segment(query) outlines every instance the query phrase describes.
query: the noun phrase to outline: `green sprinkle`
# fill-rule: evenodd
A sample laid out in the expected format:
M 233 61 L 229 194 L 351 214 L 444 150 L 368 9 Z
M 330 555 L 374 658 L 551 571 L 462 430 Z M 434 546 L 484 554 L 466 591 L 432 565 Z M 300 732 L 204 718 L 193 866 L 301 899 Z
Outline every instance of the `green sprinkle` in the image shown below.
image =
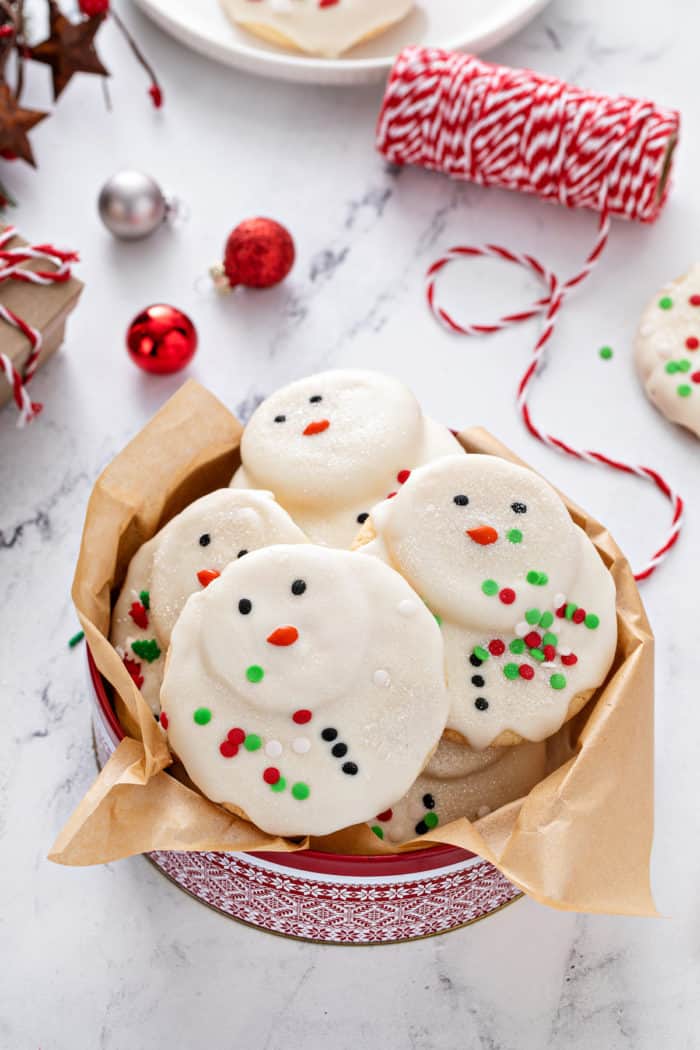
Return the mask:
M 533 626 L 539 623 L 541 615 L 540 610 L 534 608 L 526 611 L 525 616 L 527 623 Z
M 437 613 L 433 613 L 434 618 L 438 626 L 442 626 L 442 617 L 438 614 Z
M 503 672 L 505 676 L 509 679 L 513 680 L 519 677 L 519 669 L 517 664 L 511 663 L 507 663 L 503 668 Z
M 671 360 L 665 364 L 665 370 L 667 374 L 674 374 L 679 371 L 678 365 L 675 361 Z
M 565 688 L 566 684 L 566 679 L 564 675 L 559 673 L 554 673 L 550 678 L 550 685 L 553 689 L 558 690 Z
M 526 579 L 528 583 L 537 586 L 545 586 L 548 582 L 548 577 L 546 573 L 532 570 L 527 573 Z
M 536 571 L 532 570 L 527 573 L 526 579 L 528 583 L 535 585 L 539 582 L 539 576 L 540 574 Z
M 424 823 L 426 824 L 428 828 L 433 829 L 438 825 L 439 821 L 438 815 L 433 811 L 428 811 L 423 818 Z
M 212 714 L 211 710 L 205 707 L 201 707 L 196 709 L 193 715 L 193 719 L 195 723 L 202 726 L 208 724 L 212 718 Z
M 150 663 L 155 661 L 160 657 L 161 651 L 156 640 L 152 639 L 146 640 L 135 640 L 131 646 L 132 651 L 138 656 Z
M 584 622 L 586 627 L 593 630 L 599 626 L 600 620 L 596 614 L 592 613 L 588 613 L 585 618 Z
M 292 787 L 291 792 L 294 798 L 298 800 L 304 800 L 308 798 L 310 794 L 310 788 L 305 782 L 296 782 Z
M 246 749 L 251 752 L 259 750 L 262 745 L 262 738 L 258 735 L 253 733 L 251 734 L 247 734 L 243 742 Z
M 490 655 L 487 649 L 480 646 L 476 646 L 473 651 L 473 655 L 483 662 L 487 661 Z
M 150 610 L 150 592 L 147 590 L 142 590 L 139 594 L 139 598 L 142 604 L 146 610 Z
M 384 832 L 382 828 L 377 825 L 371 826 L 371 830 L 379 839 L 384 840 Z
M 279 779 L 276 783 L 270 785 L 271 790 L 276 793 L 280 793 L 284 791 L 287 783 L 285 778 L 281 775 Z
M 558 643 L 558 636 L 550 632 L 546 632 L 543 637 L 543 645 L 547 646 L 550 645 L 556 647 Z
M 540 648 L 533 648 L 529 650 L 529 651 L 532 658 L 539 662 L 543 662 L 545 659 L 545 655 Z
M 681 359 L 678 363 L 678 371 L 683 373 L 687 373 L 692 368 L 690 360 L 686 359 Z
M 545 611 L 540 618 L 539 622 L 539 626 L 545 629 L 551 627 L 554 622 L 554 615 L 549 611 Z
M 84 631 L 80 630 L 69 639 L 68 644 L 69 648 L 73 648 L 79 644 L 83 640 L 84 636 Z
M 518 544 L 522 542 L 523 538 L 523 534 L 520 529 L 513 528 L 508 531 L 507 536 L 508 541 L 514 544 Z
M 482 583 L 481 588 L 483 593 L 488 596 L 492 596 L 498 593 L 499 587 L 496 581 L 491 579 L 487 579 Z
M 577 607 L 574 603 L 567 603 L 565 610 L 565 618 L 568 620 L 572 620 L 574 612 L 576 611 Z
M 599 353 L 600 358 L 604 360 L 608 360 L 612 359 L 613 355 L 613 349 L 609 346 L 604 346 L 600 348 Z
M 264 670 L 258 665 L 250 665 L 246 671 L 246 676 L 249 682 L 254 683 L 259 683 L 264 677 Z
M 525 651 L 526 645 L 523 639 L 519 638 L 515 638 L 509 645 L 510 652 L 516 655 L 522 654 Z
M 672 308 L 673 304 L 672 298 L 668 296 L 664 296 L 659 300 L 658 304 L 659 308 L 664 310 L 668 310 Z
M 677 388 L 677 392 L 680 397 L 689 397 L 692 393 L 692 387 L 687 384 L 680 384 Z

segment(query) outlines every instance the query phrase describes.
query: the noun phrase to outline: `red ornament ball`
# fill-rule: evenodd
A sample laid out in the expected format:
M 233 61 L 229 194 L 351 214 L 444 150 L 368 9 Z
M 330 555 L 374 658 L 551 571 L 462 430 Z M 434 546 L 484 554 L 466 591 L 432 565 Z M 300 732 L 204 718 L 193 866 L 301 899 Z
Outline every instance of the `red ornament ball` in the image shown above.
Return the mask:
M 188 316 L 176 308 L 166 304 L 154 304 L 145 309 L 135 317 L 129 326 L 126 339 L 128 352 L 133 362 L 144 371 L 155 374 L 167 374 L 177 372 L 188 364 L 194 355 L 198 343 L 196 329 Z
M 230 286 L 241 285 L 258 288 L 270 287 L 282 281 L 290 271 L 295 259 L 295 249 L 293 240 L 286 228 L 270 218 L 258 217 L 243 221 L 229 235 L 225 247 L 223 269 Z

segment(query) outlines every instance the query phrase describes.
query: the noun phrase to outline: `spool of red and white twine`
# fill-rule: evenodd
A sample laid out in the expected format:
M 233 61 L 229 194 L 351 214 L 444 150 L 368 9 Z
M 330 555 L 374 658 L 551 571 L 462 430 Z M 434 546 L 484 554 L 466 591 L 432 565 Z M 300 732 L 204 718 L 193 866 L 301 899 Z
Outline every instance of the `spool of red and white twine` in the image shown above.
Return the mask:
M 8 280 L 12 280 L 44 286 L 67 282 L 71 277 L 70 263 L 78 259 L 77 253 L 59 250 L 49 244 L 25 245 L 11 249 L 5 247 L 16 234 L 16 229 L 10 225 L 0 233 L 0 284 Z M 31 400 L 26 388 L 36 372 L 42 345 L 42 337 L 39 331 L 4 305 L 0 304 L 0 318 L 17 328 L 27 337 L 31 349 L 21 375 L 7 355 L 0 351 L 0 368 L 11 388 L 14 401 L 20 413 L 18 425 L 22 426 L 36 417 L 42 409 L 42 405 Z M 22 264 L 32 259 L 38 259 L 51 264 L 55 269 L 34 271 L 23 268 Z
M 468 336 L 489 334 L 540 315 L 545 321 L 517 390 L 517 405 L 527 428 L 535 438 L 562 453 L 653 482 L 672 506 L 672 525 L 660 546 L 635 576 L 638 581 L 650 576 L 679 539 L 684 501 L 660 473 L 647 466 L 627 463 L 600 451 L 577 448 L 535 424 L 528 403 L 532 384 L 565 299 L 591 273 L 607 242 L 612 215 L 645 222 L 656 219 L 668 195 L 670 167 L 681 121 L 678 112 L 644 100 L 598 95 L 527 70 L 515 70 L 486 63 L 472 56 L 427 48 L 409 47 L 399 54 L 390 77 L 377 126 L 377 149 L 395 165 L 415 164 L 482 185 L 520 190 L 569 207 L 588 207 L 600 213 L 597 238 L 581 269 L 565 281 L 534 257 L 494 244 L 451 247 L 427 272 L 427 301 L 436 319 L 451 332 Z M 508 314 L 489 324 L 459 324 L 437 300 L 436 277 L 453 259 L 486 255 L 527 268 L 545 284 L 547 293 L 528 308 Z

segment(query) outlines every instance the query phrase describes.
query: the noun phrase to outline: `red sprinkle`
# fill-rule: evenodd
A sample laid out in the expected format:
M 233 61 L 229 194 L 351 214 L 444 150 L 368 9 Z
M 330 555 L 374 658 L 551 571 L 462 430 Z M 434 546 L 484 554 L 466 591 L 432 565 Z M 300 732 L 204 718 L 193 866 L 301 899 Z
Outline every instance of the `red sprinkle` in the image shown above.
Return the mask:
M 696 336 L 691 336 L 686 339 L 686 348 L 692 351 L 697 350 L 700 345 L 700 341 Z
M 569 653 L 571 654 L 562 655 L 561 660 L 562 664 L 566 666 L 571 666 L 575 665 L 578 661 L 577 656 L 573 653 Z
M 700 383 L 700 371 L 691 374 L 691 381 L 694 383 Z
M 396 490 L 388 494 L 386 498 L 389 499 L 394 498 L 397 494 Z
M 144 679 L 141 673 L 141 663 L 125 655 L 123 662 L 129 674 L 136 685 L 138 689 L 143 685 Z
M 398 472 L 397 477 L 397 482 L 402 485 L 407 481 L 411 474 L 411 471 L 407 469 L 403 469 Z
M 376 819 L 380 821 L 385 822 L 392 820 L 393 812 L 391 808 L 390 808 L 377 815 Z
M 235 727 L 230 730 L 227 735 L 227 739 L 231 744 L 238 745 L 242 744 L 244 742 L 246 734 L 241 728 Z
M 292 718 L 296 724 L 307 724 L 312 718 L 312 712 L 307 709 L 299 709 L 293 713 Z
M 526 680 L 530 680 L 534 678 L 534 670 L 532 666 L 525 664 L 519 666 L 519 673 L 520 677 Z
M 494 639 L 489 643 L 488 648 L 489 652 L 494 656 L 500 656 L 504 653 L 506 648 L 505 644 L 502 640 L 498 639 Z
M 563 603 L 556 611 L 556 615 L 560 618 L 564 618 L 566 613 L 566 603 Z
M 319 8 L 323 9 L 328 7 L 335 6 L 340 0 L 319 0 Z
M 508 605 L 512 604 L 516 600 L 516 596 L 515 591 L 510 588 L 503 588 L 499 593 L 499 597 L 502 603 Z
M 572 618 L 573 622 L 578 624 L 582 623 L 585 619 L 586 613 L 584 609 L 579 607 L 574 612 Z
M 276 784 L 280 779 L 281 775 L 279 770 L 274 767 L 267 767 L 263 773 L 263 778 L 266 783 L 270 785 Z
M 166 730 L 168 729 L 169 721 L 166 711 L 161 711 L 160 717 L 159 721 L 161 726 Z
M 134 601 L 130 607 L 129 614 L 135 624 L 143 629 L 147 629 L 148 625 L 148 618 L 147 611 L 140 601 Z
M 239 749 L 237 744 L 226 738 L 220 745 L 219 749 L 221 754 L 226 758 L 231 758 L 236 756 Z
M 689 297 L 689 301 L 691 305 L 696 307 L 700 306 L 700 294 L 694 294 Z
M 535 631 L 531 631 L 525 636 L 524 640 L 528 648 L 538 648 L 542 642 L 542 638 L 540 634 Z
M 546 660 L 550 661 L 554 660 L 556 653 L 555 647 L 552 645 L 546 645 L 543 650 Z

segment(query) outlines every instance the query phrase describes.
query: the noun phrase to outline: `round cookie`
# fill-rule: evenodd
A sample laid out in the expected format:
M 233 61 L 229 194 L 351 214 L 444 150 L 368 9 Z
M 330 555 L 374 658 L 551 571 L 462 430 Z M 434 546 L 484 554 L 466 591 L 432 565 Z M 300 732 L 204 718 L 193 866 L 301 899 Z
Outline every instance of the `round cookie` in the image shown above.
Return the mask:
M 476 749 L 545 739 L 577 712 L 606 677 L 616 650 L 617 632 L 614 581 L 588 538 L 572 521 L 558 494 L 534 472 L 489 455 L 447 457 L 415 471 L 396 497 L 373 508 L 362 551 L 378 556 L 398 570 L 421 596 L 440 621 L 444 638 L 450 709 L 446 733 Z
M 329 58 L 335 58 L 348 49 L 381 33 L 406 16 L 413 7 L 413 0 L 382 0 L 381 5 L 374 0 L 221 0 L 224 11 L 231 20 L 256 35 L 278 45 Z
M 395 843 L 403 843 L 463 817 L 473 821 L 528 793 L 546 774 L 546 747 L 544 743 L 523 743 L 513 747 L 496 747 L 477 752 L 444 737 L 426 768 L 402 799 L 387 810 L 378 814 L 369 824 L 379 838 Z
M 648 397 L 666 418 L 685 427 L 700 437 L 700 263 L 696 263 L 686 275 L 672 282 L 658 293 L 647 306 L 642 316 L 635 340 L 635 356 L 637 367 Z
M 400 575 L 377 560 L 313 545 L 281 546 L 264 549 L 231 564 L 205 592 L 191 597 L 174 628 L 161 697 L 170 746 L 184 765 L 191 779 L 207 797 L 244 815 L 268 833 L 283 835 L 324 835 L 368 819 L 406 792 L 423 768 L 442 735 L 448 710 L 441 634 L 430 614 Z
M 129 672 L 156 715 L 160 711 L 159 696 L 165 660 L 173 627 L 188 597 L 207 586 L 231 561 L 261 547 L 275 543 L 305 543 L 307 538 L 267 491 L 234 491 L 229 488 L 216 491 L 194 502 L 174 518 L 140 548 L 130 563 L 126 578 L 112 614 L 110 641 L 120 653 Z
M 378 373 L 354 370 L 337 370 L 307 377 L 277 391 L 258 407 L 244 430 L 241 446 L 242 465 L 231 482 L 234 487 L 270 489 L 314 543 L 348 548 L 373 505 L 401 487 L 413 468 L 448 453 L 463 454 L 459 443 L 447 429 L 424 417 L 414 396 L 399 380 Z

